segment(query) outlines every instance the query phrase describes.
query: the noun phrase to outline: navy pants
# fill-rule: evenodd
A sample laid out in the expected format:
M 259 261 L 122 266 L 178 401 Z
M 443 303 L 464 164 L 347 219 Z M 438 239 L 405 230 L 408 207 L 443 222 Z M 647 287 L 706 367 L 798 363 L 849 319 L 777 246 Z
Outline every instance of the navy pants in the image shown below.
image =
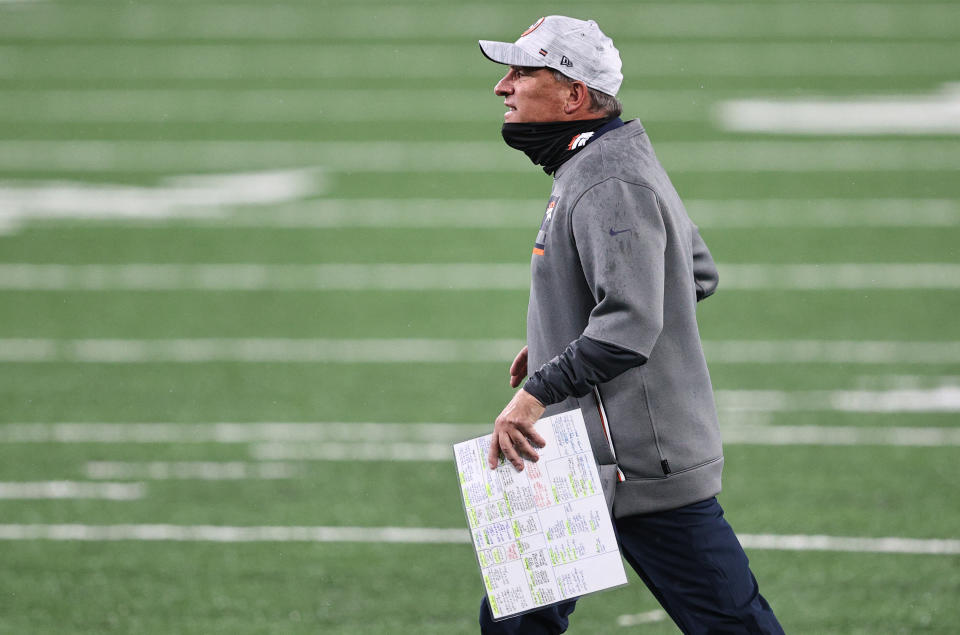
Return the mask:
M 767 601 L 760 595 L 746 556 L 732 529 L 723 516 L 723 510 L 715 498 L 668 511 L 616 519 L 615 524 L 623 555 L 684 634 L 784 634 Z M 568 626 L 568 617 L 574 611 L 576 599 L 510 619 L 494 622 L 485 596 L 480 613 L 481 632 L 486 635 L 551 635 L 565 632 Z

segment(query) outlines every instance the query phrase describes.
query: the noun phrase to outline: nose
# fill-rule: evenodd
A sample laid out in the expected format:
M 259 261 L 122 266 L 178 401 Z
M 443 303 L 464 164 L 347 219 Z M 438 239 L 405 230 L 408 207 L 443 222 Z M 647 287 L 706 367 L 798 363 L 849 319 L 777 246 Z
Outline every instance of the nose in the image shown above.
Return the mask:
M 496 96 L 506 96 L 513 93 L 512 82 L 512 72 L 508 72 L 495 86 L 494 91 Z

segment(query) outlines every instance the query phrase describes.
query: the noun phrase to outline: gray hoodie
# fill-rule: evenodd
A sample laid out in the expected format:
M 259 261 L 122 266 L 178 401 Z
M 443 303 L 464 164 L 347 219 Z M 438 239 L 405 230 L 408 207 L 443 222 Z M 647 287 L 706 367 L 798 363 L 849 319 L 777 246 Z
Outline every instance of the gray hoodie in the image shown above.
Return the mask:
M 695 314 L 696 302 L 714 292 L 718 277 L 712 258 L 658 159 L 640 122 L 635 119 L 595 140 L 557 170 L 549 202 L 532 255 L 532 282 L 527 321 L 528 369 L 538 369 L 582 335 L 640 354 L 649 360 L 613 378 L 582 398 L 570 398 L 547 409 L 545 416 L 580 406 L 615 517 L 676 508 L 711 497 L 719 492 L 723 459 L 712 388 L 702 350 Z

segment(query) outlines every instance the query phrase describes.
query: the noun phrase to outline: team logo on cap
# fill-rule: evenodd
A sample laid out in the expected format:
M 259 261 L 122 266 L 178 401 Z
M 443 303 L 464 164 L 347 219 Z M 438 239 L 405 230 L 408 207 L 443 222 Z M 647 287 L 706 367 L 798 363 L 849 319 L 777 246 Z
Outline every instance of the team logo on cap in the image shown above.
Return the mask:
M 529 34 L 538 28 L 544 21 L 546 17 L 542 17 L 533 24 L 525 31 L 524 31 L 520 37 L 523 37 Z

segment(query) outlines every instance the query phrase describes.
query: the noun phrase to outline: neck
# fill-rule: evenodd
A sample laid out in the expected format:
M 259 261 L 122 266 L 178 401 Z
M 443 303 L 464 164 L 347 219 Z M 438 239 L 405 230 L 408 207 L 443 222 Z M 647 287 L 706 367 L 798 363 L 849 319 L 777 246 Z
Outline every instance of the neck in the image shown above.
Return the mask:
M 566 120 L 551 122 L 507 123 L 503 125 L 502 134 L 507 144 L 516 149 L 521 150 L 537 165 L 541 165 L 546 173 L 552 174 L 564 163 L 585 147 L 592 139 L 596 132 L 614 119 L 610 116 L 583 120 Z

